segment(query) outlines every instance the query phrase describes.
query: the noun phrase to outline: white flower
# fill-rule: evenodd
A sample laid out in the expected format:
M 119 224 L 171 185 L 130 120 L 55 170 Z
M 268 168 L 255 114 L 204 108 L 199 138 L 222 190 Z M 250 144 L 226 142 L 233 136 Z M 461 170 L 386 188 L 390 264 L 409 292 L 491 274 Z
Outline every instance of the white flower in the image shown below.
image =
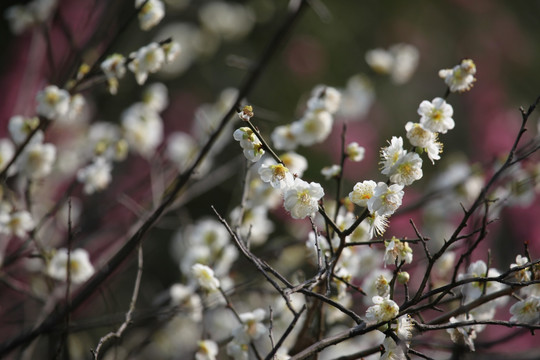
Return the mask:
M 244 154 L 247 159 L 253 162 L 257 162 L 262 156 L 265 152 L 263 146 L 261 142 L 254 132 L 248 127 L 241 127 L 233 132 L 233 138 L 239 142 Z
M 125 57 L 123 55 L 115 53 L 107 57 L 100 65 L 101 70 L 103 71 L 107 78 L 108 82 L 109 92 L 113 95 L 117 94 L 118 86 L 118 79 L 121 79 L 125 75 L 126 69 L 125 65 L 126 61 Z
M 336 164 L 333 164 L 333 165 L 329 167 L 325 167 L 321 169 L 321 174 L 326 178 L 324 179 L 329 180 L 332 178 L 338 178 L 341 172 L 341 166 Z
M 376 213 L 382 216 L 387 216 L 393 214 L 402 203 L 402 199 L 404 194 L 403 190 L 403 185 L 394 184 L 389 186 L 385 183 L 379 182 L 375 188 L 372 197 L 367 201 L 368 208 L 371 213 Z
M 248 343 L 253 340 L 257 340 L 259 338 L 267 332 L 267 327 L 261 322 L 265 319 L 266 313 L 264 309 L 259 308 L 251 312 L 243 313 L 239 315 L 242 325 L 238 328 L 233 331 L 233 335 L 236 341 L 242 343 Z
M 389 74 L 392 69 L 394 61 L 394 57 L 390 52 L 386 50 L 381 48 L 370 50 L 366 52 L 365 59 L 368 65 L 376 72 L 380 74 Z
M 385 350 L 384 354 L 381 356 L 379 360 L 406 360 L 407 358 L 402 347 L 397 344 L 396 343 L 391 337 L 386 337 L 382 345 L 384 345 L 383 346 Z
M 342 92 L 341 106 L 338 113 L 341 116 L 351 120 L 359 120 L 367 114 L 375 98 L 373 86 L 369 79 L 364 74 L 356 74 L 349 78 L 346 88 Z
M 243 210 L 239 207 L 237 207 L 231 212 L 230 216 L 233 222 L 241 224 L 239 231 L 245 240 L 250 242 L 250 244 L 257 245 L 263 244 L 267 240 L 268 236 L 274 229 L 274 224 L 268 217 L 268 207 L 264 205 L 260 205 L 258 206 L 250 207 Z M 242 219 L 239 218 L 242 214 Z
M 392 300 L 388 296 L 384 297 L 379 296 L 375 296 L 371 299 L 375 305 L 372 306 L 367 309 L 366 314 L 368 321 L 379 322 L 389 321 L 398 315 L 399 311 L 399 306 Z
M 434 163 L 434 160 L 439 160 L 440 156 L 439 154 L 442 150 L 442 144 L 437 141 L 438 137 L 437 134 L 429 130 L 425 129 L 423 125 L 419 123 L 408 122 L 405 127 L 407 133 L 407 137 L 412 145 L 416 147 L 424 149 L 427 153 L 430 160 Z
M 2 171 L 7 165 L 13 157 L 14 153 L 15 153 L 15 149 L 12 143 L 9 139 L 0 139 L 0 171 Z
M 307 111 L 301 119 L 292 123 L 290 130 L 297 142 L 301 145 L 306 146 L 310 146 L 314 144 L 323 142 L 331 132 L 333 124 L 333 118 L 329 111 L 321 110 L 319 111 Z
M 414 73 L 417 67 L 419 59 L 419 51 L 415 46 L 408 44 L 401 43 L 391 46 L 389 49 L 394 58 L 391 74 L 392 81 L 397 84 L 404 84 L 409 80 Z
M 358 206 L 367 207 L 368 200 L 373 196 L 374 189 L 378 185 L 374 181 L 370 180 L 365 181 L 356 183 L 353 188 L 353 191 L 349 193 L 349 199 L 354 203 L 358 205 Z
M 381 149 L 381 154 L 382 162 L 381 160 L 382 168 L 381 173 L 385 175 L 389 174 L 392 168 L 398 161 L 402 157 L 408 152 L 403 149 L 403 140 L 401 137 L 397 137 L 393 136 L 388 146 Z
M 323 85 L 319 85 L 313 89 L 311 96 L 307 103 L 308 109 L 312 111 L 319 111 L 323 110 L 328 111 L 331 115 L 337 112 L 339 108 L 341 100 L 341 93 L 337 89 Z
M 245 106 L 244 106 L 242 110 L 239 112 L 237 114 L 241 120 L 245 121 L 249 121 L 254 115 L 253 108 L 252 106 L 247 105 Z
M 386 247 L 384 258 L 385 265 L 392 265 L 396 263 L 396 259 L 398 264 L 403 261 L 408 264 L 412 262 L 413 256 L 413 252 L 407 242 L 401 242 L 398 238 L 393 237 L 390 241 L 385 241 L 385 249 Z
M 363 160 L 364 158 L 365 152 L 365 148 L 361 146 L 356 142 L 352 142 L 347 145 L 347 146 L 345 150 L 345 153 L 350 160 L 355 162 L 359 162 Z
M 169 103 L 168 96 L 168 90 L 166 86 L 162 83 L 153 83 L 145 88 L 142 95 L 142 103 L 151 108 L 159 113 L 163 111 L 167 107 Z
M 262 164 L 258 171 L 262 181 L 270 184 L 273 188 L 278 189 L 285 189 L 291 186 L 294 182 L 294 178 L 288 168 L 281 164 L 277 164 L 273 165 Z
M 396 184 L 403 185 L 410 185 L 415 181 L 420 179 L 423 175 L 422 168 L 422 160 L 418 154 L 413 152 L 407 152 L 404 156 L 400 157 L 398 161 L 391 167 L 388 174 L 390 181 Z
M 83 190 L 85 194 L 91 194 L 98 191 L 104 190 L 109 184 L 112 178 L 111 174 L 112 168 L 111 164 L 103 157 L 98 157 L 94 159 L 93 163 L 78 171 L 77 174 L 77 180 L 82 183 L 84 183 L 84 190 Z
M 135 0 L 135 6 L 138 10 L 139 23 L 142 30 L 146 31 L 152 28 L 158 24 L 163 18 L 165 14 L 165 8 L 163 2 L 160 0 Z
M 398 318 L 398 320 L 396 328 L 396 332 L 399 338 L 403 341 L 410 341 L 412 338 L 414 328 L 414 324 L 410 315 L 407 314 L 402 316 Z
M 64 116 L 69 112 L 70 97 L 69 93 L 64 89 L 60 89 L 54 85 L 50 85 L 38 92 L 36 99 L 38 104 L 36 110 L 37 114 L 45 117 L 51 120 Z
M 39 126 L 40 121 L 38 117 L 29 118 L 18 115 L 10 118 L 8 126 L 9 133 L 15 144 L 20 144 L 25 141 L 28 135 Z M 32 138 L 31 142 L 43 142 L 43 133 L 39 130 Z
M 324 191 L 320 184 L 312 182 L 308 183 L 298 178 L 296 178 L 292 186 L 286 190 L 284 197 L 284 206 L 287 211 L 289 211 L 294 219 L 302 219 L 308 216 L 313 216 L 318 209 L 318 202 L 324 195 Z
M 448 86 L 451 92 L 462 92 L 467 91 L 472 88 L 473 84 L 476 80 L 474 76 L 476 73 L 476 67 L 474 63 L 471 59 L 464 59 L 459 65 L 455 65 L 453 69 L 443 69 L 439 71 L 439 77 L 443 79 Z
M 131 149 L 146 157 L 153 155 L 156 149 L 163 140 L 163 122 L 159 114 L 153 109 L 141 103 L 137 103 L 132 105 L 121 114 L 121 122 L 125 137 Z
M 181 171 L 185 170 L 191 163 L 197 154 L 198 148 L 197 142 L 189 134 L 182 132 L 173 132 L 169 137 L 167 141 L 166 155 L 178 168 Z
M 203 264 L 197 263 L 192 266 L 192 274 L 200 286 L 204 289 L 208 291 L 215 291 L 220 287 L 220 282 L 214 275 L 214 271 L 209 267 Z
M 22 33 L 35 24 L 35 19 L 32 12 L 28 8 L 27 6 L 21 5 L 13 5 L 6 9 L 4 16 L 9 23 L 10 30 L 13 34 L 18 35 Z
M 530 324 L 538 324 L 540 321 L 540 297 L 532 295 L 527 298 L 516 303 L 511 306 L 509 311 L 513 315 L 510 319 L 511 322 L 525 323 Z
M 203 5 L 199 11 L 199 18 L 203 27 L 212 33 L 228 41 L 241 39 L 250 32 L 255 22 L 255 15 L 251 9 L 241 4 L 221 1 L 213 1 Z
M 308 163 L 305 157 L 294 152 L 288 152 L 280 156 L 282 161 L 292 174 L 298 177 L 302 177 L 305 171 L 308 167 Z
M 437 97 L 430 102 L 426 100 L 421 102 L 417 111 L 420 116 L 421 116 L 420 123 L 425 129 L 435 132 L 444 134 L 449 130 L 453 129 L 455 125 L 453 118 L 452 120 L 453 110 L 451 105 L 447 103 L 444 99 Z
M 271 138 L 275 148 L 279 150 L 294 150 L 298 145 L 298 140 L 291 130 L 291 125 L 284 125 L 275 127 L 271 134 Z
M 462 326 L 454 328 L 450 328 L 446 330 L 450 335 L 451 339 L 454 343 L 467 345 L 471 351 L 475 351 L 474 343 L 473 341 L 476 337 L 476 329 L 472 326 Z M 451 324 L 456 322 L 471 321 L 475 319 L 469 314 L 463 314 L 457 317 L 459 318 L 451 317 L 449 320 Z
M 140 48 L 137 52 L 130 54 L 131 61 L 128 65 L 128 67 L 135 75 L 137 83 L 141 85 L 145 83 L 149 73 L 154 73 L 160 70 L 166 59 L 164 49 L 157 43 L 154 42 Z
M 0 233 L 4 233 L 8 235 L 14 235 L 20 238 L 26 237 L 27 233 L 33 229 L 35 225 L 32 217 L 30 213 L 24 210 L 15 212 L 8 214 L 9 209 L 11 208 L 7 207 L 0 212 Z
M 177 59 L 182 50 L 181 46 L 178 42 L 172 41 L 169 42 L 165 42 L 167 43 L 161 45 L 165 55 L 165 63 L 169 65 L 170 67 L 170 63 Z
M 218 355 L 218 349 L 219 351 L 218 345 L 217 343 L 211 340 L 203 340 L 198 342 L 198 346 L 199 348 L 195 355 L 195 359 L 198 360 L 216 360 L 216 356 Z
M 515 272 L 515 276 L 517 280 L 522 282 L 526 282 L 531 280 L 531 277 L 530 268 L 525 268 Z M 516 259 L 516 263 L 511 264 L 510 267 L 511 269 L 524 265 L 529 262 L 528 258 L 517 254 Z
M 232 341 L 227 344 L 226 353 L 234 360 L 248 360 L 249 352 L 249 345 L 244 343 L 240 343 L 236 341 L 233 339 Z
M 365 219 L 369 225 L 369 239 L 372 239 L 375 235 L 382 236 L 386 230 L 388 223 L 388 215 L 381 215 L 376 212 L 372 213 Z
M 89 259 L 89 255 L 87 251 L 83 249 L 74 249 L 69 256 L 69 269 L 71 282 L 78 284 L 82 283 L 89 279 L 94 273 L 94 269 Z M 68 249 L 62 248 L 57 250 L 52 258 L 49 262 L 47 268 L 47 274 L 51 277 L 57 280 L 63 281 L 67 281 L 68 253 Z
M 52 167 L 56 157 L 56 148 L 53 144 L 31 143 L 26 147 L 18 161 L 19 170 L 24 174 L 30 178 L 37 179 L 45 177 L 52 171 Z

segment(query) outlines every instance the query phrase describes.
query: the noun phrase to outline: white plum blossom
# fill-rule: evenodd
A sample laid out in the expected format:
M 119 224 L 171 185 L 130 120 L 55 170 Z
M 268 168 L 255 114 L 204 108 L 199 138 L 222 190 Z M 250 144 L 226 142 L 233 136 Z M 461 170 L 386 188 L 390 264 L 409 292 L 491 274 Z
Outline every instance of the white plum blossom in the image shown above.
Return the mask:
M 451 105 L 447 103 L 443 98 L 437 97 L 430 102 L 426 100 L 421 102 L 417 111 L 420 116 L 421 116 L 420 123 L 424 128 L 433 132 L 445 134 L 449 130 L 453 129 L 455 125 L 453 118 L 452 120 L 453 110 Z
M 476 80 L 474 76 L 476 73 L 476 67 L 474 63 L 471 59 L 463 59 L 460 64 L 455 66 L 451 69 L 443 69 L 439 71 L 439 77 L 443 79 L 449 88 L 451 92 L 462 92 L 470 90 Z
M 93 163 L 81 169 L 77 173 L 77 180 L 85 185 L 83 190 L 85 194 L 91 194 L 98 191 L 104 190 L 108 186 L 112 179 L 111 173 L 112 169 L 111 165 L 105 158 L 101 157 L 96 157 L 93 162 Z
M 317 85 L 313 90 L 310 98 L 307 103 L 308 109 L 312 111 L 319 111 L 323 110 L 328 111 L 331 115 L 337 112 L 339 108 L 341 100 L 341 95 L 340 91 L 334 88 L 323 85 Z
M 28 232 L 32 230 L 35 226 L 35 224 L 31 214 L 27 211 L 23 210 L 10 213 L 9 214 L 10 206 L 5 206 L 3 202 L 2 207 L 4 208 L 0 212 L 0 232 L 8 235 L 12 235 L 16 236 L 20 238 L 25 238 Z
M 159 114 L 153 109 L 141 103 L 136 103 L 132 105 L 121 114 L 121 123 L 125 138 L 129 144 L 130 148 L 147 158 L 153 155 L 156 149 L 161 143 L 163 139 L 163 122 Z
M 402 203 L 402 199 L 404 194 L 403 189 L 403 185 L 393 184 L 389 186 L 383 182 L 379 182 L 375 188 L 372 197 L 368 201 L 367 205 L 369 210 L 372 214 L 375 213 L 382 216 L 388 216 L 393 214 Z
M 8 126 L 9 133 L 11 137 L 15 144 L 20 144 L 25 141 L 29 134 L 39 126 L 40 122 L 39 117 L 34 117 L 30 118 L 17 115 L 10 118 Z M 31 142 L 42 142 L 44 136 L 42 131 L 37 131 L 31 140 Z
M 410 247 L 407 242 L 403 242 L 398 239 L 394 237 L 389 241 L 385 241 L 385 249 L 384 261 L 385 265 L 393 265 L 397 262 L 398 264 L 402 262 L 409 264 L 412 262 L 413 256 L 413 251 Z
M 162 47 L 157 42 L 153 42 L 145 46 L 142 47 L 136 52 L 130 54 L 130 60 L 128 67 L 135 75 L 137 83 L 141 85 L 145 83 L 149 73 L 154 73 L 160 70 L 166 60 L 166 56 Z
M 107 78 L 109 91 L 113 95 L 117 94 L 118 88 L 118 80 L 122 78 L 125 74 L 126 70 L 125 63 L 126 65 L 126 60 L 124 56 L 120 54 L 116 53 L 107 57 L 100 65 L 101 69 Z
M 354 162 L 359 162 L 363 160 L 365 155 L 365 148 L 361 146 L 356 142 L 352 142 L 347 145 L 347 146 L 345 150 L 345 153 L 350 160 Z
M 308 163 L 305 157 L 296 153 L 291 151 L 283 154 L 280 156 L 282 161 L 292 174 L 298 177 L 302 177 L 305 171 L 308 167 Z
M 440 160 L 440 152 L 442 152 L 442 144 L 438 140 L 438 134 L 429 130 L 425 129 L 423 125 L 419 123 L 408 122 L 405 127 L 407 133 L 406 135 L 412 145 L 419 148 L 425 150 L 433 165 L 434 160 Z
M 111 123 L 98 121 L 92 124 L 88 131 L 88 135 L 86 143 L 90 157 L 103 157 L 110 161 L 121 161 L 125 159 L 127 155 L 129 146 L 126 140 L 121 137 L 121 130 L 119 126 Z
M 531 280 L 531 276 L 530 267 L 529 269 L 528 267 L 520 270 L 518 270 L 514 273 L 517 280 L 522 282 L 526 282 Z M 529 262 L 528 258 L 521 255 L 517 255 L 515 260 L 516 262 L 510 265 L 511 270 L 512 269 L 516 267 L 519 267 L 528 263 Z
M 15 149 L 12 142 L 8 139 L 0 139 L 0 171 L 2 171 L 7 165 L 13 157 L 14 153 L 15 153 Z
M 215 277 L 214 272 L 211 268 L 203 264 L 197 263 L 192 266 L 192 274 L 195 279 L 200 287 L 210 292 L 218 290 L 220 286 L 220 281 Z
M 195 359 L 198 360 L 216 360 L 216 356 L 218 355 L 219 349 L 218 344 L 215 342 L 211 340 L 202 340 L 198 342 L 198 350 L 195 355 Z
M 414 45 L 402 43 L 392 45 L 388 50 L 380 48 L 370 50 L 365 54 L 365 59 L 369 66 L 377 73 L 385 75 L 390 75 L 392 80 L 395 84 L 404 84 L 410 79 L 417 67 L 419 58 L 419 51 Z
M 274 229 L 274 224 L 268 217 L 268 207 L 264 205 L 253 206 L 242 210 L 241 207 L 237 207 L 232 211 L 230 216 L 233 222 L 241 224 L 239 231 L 246 241 L 250 241 L 250 244 L 257 245 L 263 244 L 267 239 L 269 235 Z M 242 219 L 239 218 L 242 214 Z
M 298 140 L 291 130 L 291 125 L 289 124 L 275 127 L 271 134 L 271 138 L 275 148 L 279 150 L 283 150 L 287 151 L 296 149 L 298 145 Z
M 379 360 L 406 360 L 407 358 L 404 351 L 402 347 L 395 342 L 391 337 L 386 337 L 382 344 L 385 352 L 381 356 Z
M 284 195 L 284 206 L 287 211 L 289 211 L 294 219 L 303 219 L 308 216 L 313 216 L 318 209 L 318 202 L 324 195 L 324 191 L 320 184 L 312 182 L 308 183 L 300 178 L 296 178 L 292 186 L 287 189 Z
M 356 183 L 353 188 L 353 191 L 349 193 L 349 199 L 355 204 L 359 206 L 366 207 L 369 199 L 373 196 L 374 189 L 378 184 L 371 180 L 367 180 L 365 181 Z
M 396 184 L 403 185 L 410 185 L 415 181 L 420 179 L 423 175 L 422 168 L 422 160 L 418 154 L 414 152 L 407 152 L 404 156 L 400 157 L 398 161 L 390 168 L 388 174 L 390 181 Z
M 333 118 L 330 112 L 323 110 L 318 111 L 307 111 L 301 119 L 292 123 L 290 130 L 296 140 L 300 145 L 309 146 L 323 142 L 328 137 L 331 132 L 333 124 Z
M 242 325 L 233 331 L 233 335 L 236 341 L 244 343 L 248 343 L 252 340 L 256 340 L 267 332 L 267 327 L 261 322 L 265 319 L 266 313 L 264 309 L 258 308 L 251 312 L 243 313 L 239 315 Z
M 95 270 L 90 261 L 88 252 L 84 249 L 79 248 L 71 251 L 69 255 L 69 275 L 72 283 L 79 284 L 85 282 L 93 275 Z M 68 249 L 62 248 L 56 251 L 51 259 L 48 263 L 46 271 L 48 276 L 54 279 L 62 281 L 66 281 L 68 276 Z
M 372 299 L 374 305 L 368 308 L 366 312 L 366 318 L 371 322 L 381 322 L 388 321 L 392 319 L 398 315 L 399 311 L 399 306 L 392 300 L 388 296 L 384 297 L 378 296 L 374 296 Z
M 460 327 L 450 328 L 446 330 L 450 335 L 451 339 L 454 343 L 467 345 L 470 351 L 475 351 L 475 348 L 473 340 L 476 339 L 476 330 L 474 326 L 458 326 Z M 470 321 L 474 320 L 473 316 L 469 314 L 462 314 L 456 318 L 452 316 L 449 320 L 450 324 L 466 321 Z
M 228 356 L 229 356 L 234 360 L 248 360 L 249 358 L 249 345 L 244 343 L 240 343 L 236 341 L 234 339 L 228 343 L 226 348 L 226 352 Z
M 248 127 L 241 127 L 233 132 L 233 138 L 239 142 L 244 154 L 247 159 L 253 162 L 257 162 L 262 156 L 265 152 L 263 146 L 261 142 L 254 132 Z
M 141 29 L 145 31 L 149 30 L 157 25 L 163 18 L 165 14 L 165 8 L 163 2 L 160 0 L 135 0 L 135 6 L 138 10 L 138 14 L 139 22 Z
M 403 149 L 403 140 L 401 137 L 397 137 L 393 136 L 388 146 L 381 149 L 381 156 L 382 160 L 381 162 L 382 168 L 381 173 L 388 176 L 392 168 L 407 152 L 407 151 Z
M 31 143 L 25 149 L 18 160 L 18 166 L 20 171 L 25 175 L 33 179 L 39 179 L 49 175 L 52 170 L 53 165 L 56 158 L 56 148 L 53 144 Z
M 367 216 L 365 220 L 369 226 L 369 239 L 372 239 L 375 235 L 382 236 L 386 230 L 388 223 L 388 215 L 380 215 L 377 211 Z M 369 210 L 369 205 L 368 208 Z
M 270 184 L 273 188 L 278 189 L 285 189 L 291 186 L 294 182 L 294 178 L 288 168 L 282 164 L 274 164 L 272 165 L 262 164 L 258 171 L 262 181 Z
M 254 116 L 253 107 L 249 105 L 247 105 L 243 107 L 241 111 L 237 113 L 237 114 L 241 120 L 246 121 L 248 121 Z
M 199 11 L 199 18 L 203 27 L 211 33 L 228 41 L 239 40 L 249 33 L 255 24 L 255 15 L 251 9 L 239 3 L 226 2 L 222 1 L 213 1 L 204 4 Z
M 177 166 L 180 171 L 186 170 L 188 165 L 189 166 L 194 159 L 197 154 L 198 148 L 197 142 L 193 138 L 192 136 L 186 133 L 182 132 L 175 132 L 170 134 L 167 141 L 166 154 L 168 158 Z
M 390 74 L 393 66 L 394 60 L 393 55 L 388 51 L 384 49 L 380 48 L 370 50 L 365 53 L 365 59 L 368 65 L 376 72 L 380 74 Z
M 352 76 L 351 76 L 347 82 L 347 86 L 342 92 L 341 106 L 338 112 L 339 116 L 352 120 L 361 120 L 368 112 L 375 98 L 373 86 L 369 79 L 364 74 L 357 74 Z
M 540 297 L 532 295 L 525 299 L 518 302 L 512 305 L 509 310 L 512 315 L 510 319 L 511 322 L 514 322 L 530 324 L 536 324 L 540 323 Z
M 321 170 L 321 174 L 325 177 L 326 180 L 330 180 L 332 178 L 338 178 L 341 172 L 341 166 L 336 164 L 330 165 L 332 166 L 322 168 Z
M 142 95 L 142 103 L 151 108 L 159 113 L 166 109 L 169 103 L 168 96 L 168 90 L 165 84 L 161 83 L 153 83 L 145 88 Z
M 47 118 L 51 120 L 66 116 L 69 110 L 70 100 L 70 95 L 65 89 L 61 89 L 54 85 L 50 85 L 37 93 L 36 98 L 37 104 L 36 113 L 39 115 Z

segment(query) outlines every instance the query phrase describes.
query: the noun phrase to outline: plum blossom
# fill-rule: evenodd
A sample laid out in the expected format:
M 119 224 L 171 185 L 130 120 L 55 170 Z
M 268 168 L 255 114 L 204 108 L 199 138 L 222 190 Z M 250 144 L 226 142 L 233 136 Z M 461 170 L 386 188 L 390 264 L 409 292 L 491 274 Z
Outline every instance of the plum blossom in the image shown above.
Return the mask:
M 443 79 L 448 86 L 451 92 L 464 92 L 470 90 L 476 80 L 474 76 L 476 73 L 476 67 L 472 59 L 463 59 L 460 64 L 455 66 L 451 69 L 443 69 L 439 71 L 439 77 Z
M 417 111 L 420 116 L 421 116 L 420 123 L 424 128 L 433 132 L 445 134 L 449 130 L 453 129 L 455 125 L 453 118 L 452 120 L 453 110 L 451 105 L 446 103 L 444 99 L 437 97 L 430 102 L 426 100 L 421 102 Z
M 353 191 L 349 193 L 349 199 L 355 204 L 359 206 L 366 207 L 369 199 L 373 196 L 374 189 L 378 184 L 371 180 L 367 180 L 365 181 L 356 183 L 353 188 Z
M 388 321 L 392 319 L 398 315 L 399 311 L 399 306 L 392 300 L 387 296 L 383 297 L 379 296 L 374 296 L 372 299 L 374 305 L 368 308 L 366 312 L 366 317 L 368 321 L 377 322 L 381 322 Z
M 292 186 L 286 190 L 284 197 L 284 206 L 287 211 L 289 211 L 294 219 L 303 219 L 308 216 L 313 216 L 318 209 L 318 202 L 324 195 L 324 191 L 320 184 L 313 182 L 309 183 L 296 177 Z
M 95 270 L 90 261 L 88 252 L 84 249 L 79 248 L 71 251 L 69 255 L 69 266 L 70 278 L 73 283 L 78 284 L 82 283 L 89 279 L 93 275 Z M 56 251 L 48 264 L 46 271 L 49 276 L 57 280 L 63 281 L 67 281 L 68 251 L 66 248 L 61 248 Z
M 192 266 L 192 274 L 199 285 L 202 288 L 210 292 L 218 290 L 220 286 L 220 281 L 215 277 L 214 272 L 211 268 L 203 264 L 197 263 Z
M 37 104 L 36 113 L 51 120 L 66 116 L 69 110 L 70 100 L 70 94 L 65 90 L 61 89 L 54 85 L 50 85 L 38 92 L 36 98 Z
M 382 216 L 388 216 L 393 214 L 402 203 L 402 199 L 404 194 L 403 189 L 403 185 L 393 184 L 389 186 L 383 182 L 379 182 L 375 188 L 374 187 L 373 196 L 367 201 L 368 208 L 371 213 L 376 213 Z

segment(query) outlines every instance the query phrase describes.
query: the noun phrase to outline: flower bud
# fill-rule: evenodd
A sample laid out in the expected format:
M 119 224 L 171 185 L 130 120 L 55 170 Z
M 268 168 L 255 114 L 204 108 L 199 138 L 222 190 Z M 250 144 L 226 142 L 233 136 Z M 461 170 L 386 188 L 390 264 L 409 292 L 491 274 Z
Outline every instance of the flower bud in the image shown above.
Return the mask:
M 406 284 L 409 282 L 410 278 L 410 276 L 408 272 L 399 272 L 397 275 L 397 281 L 401 284 Z

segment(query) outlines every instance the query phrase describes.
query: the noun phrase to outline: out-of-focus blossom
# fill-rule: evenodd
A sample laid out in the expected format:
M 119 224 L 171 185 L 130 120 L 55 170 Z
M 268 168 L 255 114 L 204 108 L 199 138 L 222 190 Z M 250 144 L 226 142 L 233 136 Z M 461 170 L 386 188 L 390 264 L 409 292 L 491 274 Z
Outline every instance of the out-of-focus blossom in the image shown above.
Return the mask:
M 351 76 L 347 82 L 346 88 L 341 91 L 341 104 L 337 114 L 348 119 L 355 120 L 360 120 L 366 115 L 375 99 L 375 96 L 373 86 L 366 76 L 361 74 Z
M 13 157 L 14 153 L 15 153 L 15 149 L 12 142 L 8 139 L 0 139 L 0 171 L 2 171 L 7 165 Z
M 512 315 L 510 319 L 511 322 L 514 322 L 530 324 L 538 324 L 540 321 L 540 297 L 532 295 L 525 299 L 518 302 L 512 305 L 509 310 Z
M 94 268 L 90 261 L 88 252 L 83 249 L 75 249 L 69 253 L 69 273 L 71 281 L 76 284 L 82 283 L 89 279 L 94 273 Z M 66 281 L 68 274 L 68 249 L 62 248 L 56 251 L 48 264 L 46 272 L 52 278 L 62 281 Z
M 145 31 L 149 30 L 157 25 L 162 20 L 165 15 L 165 6 L 161 0 L 135 0 L 135 6 L 138 10 L 138 16 L 139 22 L 141 29 Z
M 28 232 L 34 228 L 35 224 L 33 219 L 31 215 L 28 211 L 22 210 L 9 213 L 10 207 L 3 205 L 3 208 L 0 212 L 0 232 L 9 235 L 14 235 L 20 238 L 25 238 Z
M 91 194 L 98 191 L 104 190 L 109 184 L 112 178 L 111 174 L 112 168 L 111 164 L 103 157 L 98 157 L 94 159 L 93 163 L 78 171 L 77 174 L 77 180 L 85 185 L 83 190 L 85 194 Z
M 336 164 L 330 165 L 332 166 L 322 168 L 321 170 L 321 174 L 325 177 L 326 180 L 330 180 L 332 178 L 336 178 L 340 175 L 341 171 L 341 166 Z
M 451 69 L 443 69 L 439 71 L 439 77 L 443 79 L 448 86 L 451 92 L 462 92 L 470 90 L 476 80 L 474 76 L 476 73 L 476 67 L 474 63 L 471 59 L 464 59 L 460 64 L 455 66 Z
M 142 47 L 136 52 L 129 55 L 131 60 L 128 65 L 128 68 L 135 74 L 136 80 L 139 85 L 143 85 L 146 81 L 149 73 L 154 73 L 160 70 L 165 62 L 166 58 L 164 50 L 158 43 L 153 42 L 145 46 Z
M 347 145 L 347 146 L 345 150 L 345 153 L 350 160 L 355 162 L 359 162 L 363 160 L 364 158 L 365 152 L 365 148 L 361 146 L 356 142 L 352 142 Z
M 296 140 L 300 145 L 309 146 L 323 142 L 329 135 L 332 129 L 333 123 L 333 116 L 327 111 L 322 110 L 320 111 L 308 111 L 300 120 L 296 121 L 291 124 L 290 130 Z
M 169 103 L 168 96 L 168 90 L 166 86 L 162 83 L 153 83 L 145 88 L 142 95 L 142 103 L 151 108 L 159 113 L 166 109 Z
M 123 55 L 115 53 L 107 57 L 100 65 L 101 70 L 102 70 L 107 78 L 108 82 L 109 92 L 113 95 L 117 94 L 118 86 L 118 79 L 121 79 L 125 75 L 126 69 L 125 65 L 126 61 L 125 57 Z
M 466 345 L 471 351 L 475 351 L 475 348 L 473 340 L 476 339 L 476 329 L 472 326 L 458 326 L 460 327 L 450 328 L 446 330 L 450 335 L 451 339 L 454 343 Z M 471 321 L 475 319 L 469 314 L 464 314 L 457 317 L 458 318 L 452 317 L 449 320 L 451 324 L 453 323 L 465 321 Z
M 307 161 L 305 157 L 294 152 L 288 152 L 281 155 L 281 159 L 285 165 L 290 171 L 294 175 L 298 177 L 302 177 L 305 171 L 308 167 Z
M 10 118 L 8 126 L 9 133 L 15 144 L 20 144 L 25 141 L 29 134 L 38 127 L 40 122 L 38 117 L 29 118 L 17 115 Z M 31 141 L 34 142 L 43 142 L 43 132 L 39 131 L 33 137 Z
M 395 342 L 391 337 L 386 337 L 382 345 L 383 345 L 384 349 L 384 353 L 381 355 L 380 360 L 406 360 L 407 358 L 404 351 L 402 347 Z
M 24 150 L 18 160 L 18 168 L 21 173 L 30 178 L 35 179 L 43 178 L 51 173 L 56 157 L 56 148 L 53 144 L 47 143 L 46 144 L 40 143 L 31 143 Z
M 211 268 L 205 265 L 196 263 L 192 267 L 192 274 L 199 285 L 204 289 L 208 291 L 217 291 L 220 285 L 220 281 L 215 277 L 214 272 Z
M 397 84 L 403 84 L 407 82 L 414 73 L 418 65 L 419 55 L 418 49 L 414 46 L 409 44 L 400 43 L 392 46 L 387 50 L 379 48 L 368 51 L 365 56 L 366 61 L 371 68 L 376 72 L 382 74 L 389 74 L 393 82 Z
M 182 132 L 175 132 L 170 134 L 167 142 L 166 155 L 178 168 L 181 171 L 185 170 L 191 163 L 196 155 L 198 150 L 198 146 L 195 140 L 189 134 Z
M 36 97 L 37 105 L 36 111 L 38 115 L 43 116 L 51 120 L 66 116 L 69 110 L 70 100 L 70 95 L 65 89 L 61 89 L 54 85 L 50 85 L 38 92 Z
M 255 22 L 255 15 L 251 9 L 239 3 L 232 3 L 220 1 L 214 1 L 204 4 L 199 10 L 199 18 L 203 27 L 215 35 L 220 37 L 228 41 L 241 39 L 250 32 Z
M 198 350 L 195 355 L 195 359 L 198 360 L 216 360 L 216 355 L 217 357 L 219 348 L 217 343 L 211 340 L 202 340 L 198 342 Z
M 341 95 L 340 91 L 332 87 L 327 86 L 323 85 L 317 85 L 313 90 L 310 98 L 307 103 L 308 109 L 312 111 L 319 111 L 323 110 L 327 111 L 331 114 L 337 113 L 341 102 Z
M 160 145 L 163 139 L 163 122 L 159 114 L 153 109 L 141 103 L 137 103 L 132 105 L 122 113 L 121 118 L 122 128 L 126 139 L 131 149 L 148 158 L 153 155 L 158 145 Z

